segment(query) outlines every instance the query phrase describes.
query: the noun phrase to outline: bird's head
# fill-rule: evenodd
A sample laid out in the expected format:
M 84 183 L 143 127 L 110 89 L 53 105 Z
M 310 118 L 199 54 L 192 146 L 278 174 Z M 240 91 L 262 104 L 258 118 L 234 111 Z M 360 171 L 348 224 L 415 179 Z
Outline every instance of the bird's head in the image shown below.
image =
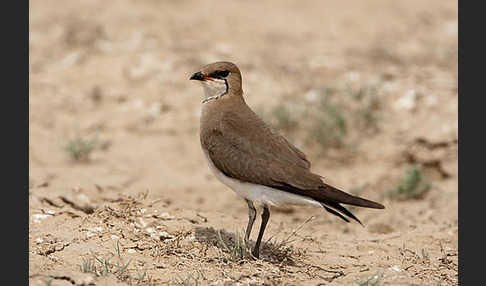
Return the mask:
M 202 83 L 204 90 L 204 96 L 203 103 L 216 99 L 219 99 L 228 96 L 228 98 L 234 96 L 242 97 L 242 91 L 241 74 L 237 66 L 230 62 L 226 62 L 217 62 L 206 65 L 190 77 L 190 80 L 196 80 Z

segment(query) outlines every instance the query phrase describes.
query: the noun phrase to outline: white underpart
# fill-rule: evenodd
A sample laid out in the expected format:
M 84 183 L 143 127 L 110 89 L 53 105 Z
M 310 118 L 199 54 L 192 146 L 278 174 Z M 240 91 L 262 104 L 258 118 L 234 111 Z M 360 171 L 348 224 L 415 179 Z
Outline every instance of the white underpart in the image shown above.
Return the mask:
M 211 97 L 217 97 L 221 95 L 226 92 L 226 85 L 224 80 L 216 79 L 212 79 L 214 80 L 208 80 L 202 81 L 202 83 L 204 90 L 204 99 L 207 99 Z
M 245 182 L 231 178 L 225 175 L 215 166 L 206 151 L 203 151 L 208 162 L 208 164 L 211 170 L 218 179 L 220 181 L 234 191 L 240 196 L 253 202 L 258 202 L 269 205 L 310 205 L 320 207 L 322 207 L 320 203 L 310 198 L 290 193 L 280 190 L 261 185 Z

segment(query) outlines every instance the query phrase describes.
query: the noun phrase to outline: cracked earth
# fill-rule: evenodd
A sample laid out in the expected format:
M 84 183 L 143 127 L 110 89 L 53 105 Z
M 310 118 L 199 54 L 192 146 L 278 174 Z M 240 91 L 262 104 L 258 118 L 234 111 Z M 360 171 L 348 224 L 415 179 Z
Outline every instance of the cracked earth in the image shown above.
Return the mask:
M 458 285 L 457 54 L 457 1 L 397 1 L 371 0 L 351 4 L 344 1 L 225 1 L 221 3 L 202 1 L 82 1 L 30 0 L 29 131 L 29 285 L 397 285 Z M 187 79 L 204 64 L 219 60 L 231 60 L 241 68 L 246 102 L 308 155 L 314 172 L 323 175 L 327 182 L 385 205 L 386 210 L 351 209 L 364 224 L 346 223 L 319 209 L 303 207 L 271 208 L 271 216 L 264 238 L 260 261 L 234 252 L 248 220 L 246 203 L 214 178 L 206 164 L 199 143 L 199 117 L 202 89 Z M 350 116 L 362 114 L 356 99 L 346 99 L 347 90 L 375 90 L 371 131 L 362 134 L 352 118 L 345 117 L 350 141 L 322 148 L 329 133 L 314 133 L 312 114 L 298 111 L 315 105 L 324 91 L 334 90 L 343 95 L 335 101 L 342 108 L 351 108 Z M 394 199 L 387 194 L 401 182 L 410 166 L 417 165 L 428 182 L 427 192 L 411 198 Z M 97 143 L 90 154 L 77 153 L 70 143 L 78 137 Z M 291 110 L 290 114 L 272 112 L 283 103 Z

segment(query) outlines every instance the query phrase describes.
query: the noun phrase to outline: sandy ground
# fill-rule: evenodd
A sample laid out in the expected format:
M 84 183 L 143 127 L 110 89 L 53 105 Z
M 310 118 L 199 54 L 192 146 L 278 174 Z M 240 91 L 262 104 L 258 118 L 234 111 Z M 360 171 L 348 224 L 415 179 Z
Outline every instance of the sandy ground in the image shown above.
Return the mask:
M 458 285 L 457 54 L 457 1 L 396 1 L 374 0 L 353 2 L 341 1 L 93 1 L 70 1 L 30 0 L 29 135 L 29 282 L 33 285 Z M 230 252 L 247 225 L 247 204 L 214 178 L 204 160 L 199 143 L 199 117 L 202 88 L 187 78 L 203 65 L 217 60 L 229 60 L 238 64 L 243 74 L 243 84 L 247 103 L 277 127 L 271 110 L 280 104 L 311 106 L 314 95 L 326 87 L 342 90 L 346 86 L 378 88 L 376 131 L 369 134 L 358 133 L 354 147 L 322 147 L 305 129 L 314 118 L 301 113 L 297 118 L 298 130 L 282 130 L 313 162 L 313 171 L 324 176 L 326 181 L 345 190 L 359 190 L 359 195 L 384 203 L 386 210 L 352 209 L 365 225 L 346 223 L 320 209 L 303 207 L 272 208 L 260 260 L 235 255 Z M 386 195 L 404 179 L 411 164 L 418 164 L 430 182 L 431 189 L 418 199 L 398 200 Z M 76 138 L 95 141 L 97 145 L 85 160 L 74 160 L 65 147 Z M 258 215 L 252 238 L 256 236 L 260 221 Z M 348 129 L 359 130 L 349 122 Z

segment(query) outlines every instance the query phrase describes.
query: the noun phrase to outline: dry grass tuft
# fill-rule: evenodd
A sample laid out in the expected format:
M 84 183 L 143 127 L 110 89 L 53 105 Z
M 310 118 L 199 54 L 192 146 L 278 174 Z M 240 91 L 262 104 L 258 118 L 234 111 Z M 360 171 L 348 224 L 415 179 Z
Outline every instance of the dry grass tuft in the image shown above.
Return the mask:
M 122 255 L 119 242 L 117 241 L 113 252 L 109 252 L 105 255 L 101 256 L 92 253 L 91 257 L 82 259 L 82 262 L 79 266 L 80 271 L 84 273 L 91 273 L 98 277 L 112 275 L 116 277 L 118 281 L 126 282 L 130 285 L 153 285 L 151 282 L 151 278 L 145 270 L 137 268 L 135 269 L 129 269 L 129 266 L 133 259 L 126 260 Z

